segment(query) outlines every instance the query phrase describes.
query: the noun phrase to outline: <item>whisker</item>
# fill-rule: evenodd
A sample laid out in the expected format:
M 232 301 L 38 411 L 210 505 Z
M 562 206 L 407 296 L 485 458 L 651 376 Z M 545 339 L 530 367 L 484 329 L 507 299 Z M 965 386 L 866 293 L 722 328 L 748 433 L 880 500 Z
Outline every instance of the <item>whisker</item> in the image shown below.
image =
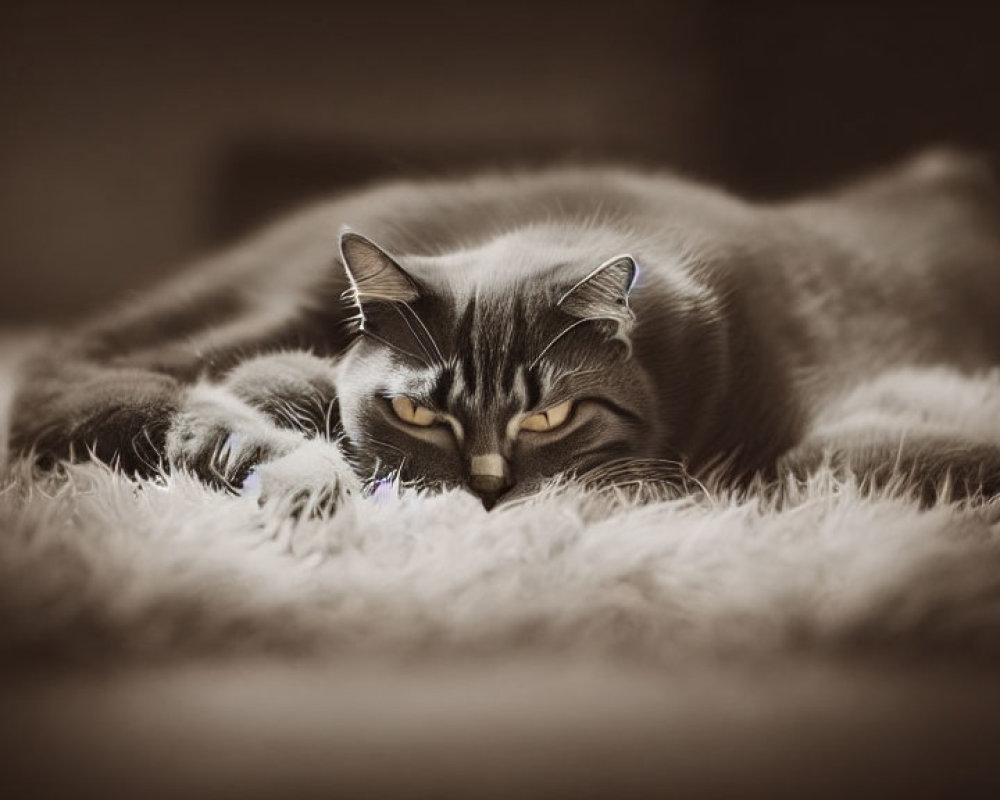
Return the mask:
M 405 308 L 409 309 L 408 305 L 404 303 L 391 303 L 393 308 L 403 321 L 406 326 L 424 354 L 429 360 L 433 358 L 430 352 L 421 338 L 417 333 L 400 306 L 404 306 Z
M 590 318 L 583 318 L 575 321 L 569 325 L 553 337 L 549 342 L 533 360 L 529 366 L 529 370 L 535 368 L 538 363 L 553 346 L 564 336 L 576 327 L 590 321 Z
M 388 449 L 399 453 L 404 459 L 408 457 L 408 453 L 406 451 L 399 447 L 373 437 L 369 436 L 366 437 L 368 442 Z
M 576 480 L 586 485 L 590 485 L 618 487 L 630 485 L 652 489 L 660 488 L 685 489 L 691 482 L 706 494 L 711 494 L 708 486 L 690 473 L 683 462 L 671 459 L 657 458 L 624 458 L 610 461 L 580 473 L 576 476 Z
M 577 368 L 567 369 L 556 372 L 552 375 L 551 379 L 553 383 L 561 381 L 571 377 L 580 377 L 586 375 L 597 373 L 601 373 L 603 370 L 599 368 L 584 369 L 582 366 Z
M 412 359 L 419 361 L 429 368 L 433 366 L 427 360 L 418 355 L 403 349 L 396 345 L 373 333 L 365 328 L 361 328 L 360 333 L 365 336 L 371 338 L 392 350 Z
M 334 409 L 337 405 L 337 399 L 335 398 L 330 400 L 326 407 L 323 417 L 324 417 L 325 438 L 330 440 L 333 436 L 333 419 Z
M 442 363 L 445 361 L 441 350 L 433 336 L 421 318 L 408 303 L 401 304 L 406 308 L 421 327 L 436 352 L 439 362 Z

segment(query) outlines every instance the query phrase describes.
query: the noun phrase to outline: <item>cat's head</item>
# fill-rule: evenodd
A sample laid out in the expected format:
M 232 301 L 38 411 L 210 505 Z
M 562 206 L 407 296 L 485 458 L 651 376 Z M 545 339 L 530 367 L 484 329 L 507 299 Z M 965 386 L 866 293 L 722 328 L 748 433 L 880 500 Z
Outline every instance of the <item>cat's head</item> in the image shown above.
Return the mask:
M 341 237 L 341 254 L 360 335 L 343 360 L 338 385 L 343 425 L 364 473 L 373 480 L 397 473 L 403 481 L 426 486 L 463 486 L 478 495 L 487 506 L 557 475 L 578 473 L 615 459 L 646 455 L 656 446 L 651 391 L 646 377 L 632 358 L 630 337 L 634 321 L 628 298 L 636 277 L 636 264 L 629 255 L 596 256 L 587 243 L 531 229 L 499 236 L 482 246 L 433 257 L 391 254 L 361 235 L 346 230 Z

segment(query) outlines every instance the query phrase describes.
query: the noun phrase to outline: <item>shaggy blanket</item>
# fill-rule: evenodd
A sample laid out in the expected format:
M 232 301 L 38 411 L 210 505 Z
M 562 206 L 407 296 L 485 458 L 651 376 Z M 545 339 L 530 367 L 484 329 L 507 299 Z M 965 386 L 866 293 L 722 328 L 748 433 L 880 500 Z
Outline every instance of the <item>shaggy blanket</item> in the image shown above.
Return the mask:
M 40 748 L 51 748 L 53 686 L 60 686 L 58 719 L 71 727 L 81 695 L 96 716 L 123 703 L 186 695 L 179 687 L 134 690 L 129 701 L 64 688 L 65 676 L 118 675 L 114 688 L 155 670 L 208 669 L 192 685 L 235 688 L 250 665 L 267 663 L 268 677 L 235 698 L 287 697 L 253 725 L 286 727 L 310 716 L 292 695 L 311 685 L 313 703 L 358 692 L 371 701 L 352 720 L 424 692 L 454 700 L 454 691 L 497 693 L 526 714 L 518 723 L 505 718 L 510 741 L 539 736 L 538 719 L 559 717 L 551 738 L 571 741 L 582 725 L 608 741 L 610 758 L 623 727 L 709 718 L 705 742 L 725 741 L 730 720 L 712 716 L 713 697 L 758 692 L 792 708 L 781 675 L 789 674 L 797 696 L 831 698 L 823 713 L 802 728 L 824 728 L 853 678 L 814 681 L 789 666 L 808 664 L 807 674 L 863 664 L 881 676 L 844 702 L 861 715 L 890 687 L 907 686 L 916 664 L 926 664 L 950 686 L 985 680 L 1000 661 L 1000 501 L 920 507 L 906 498 L 862 492 L 856 481 L 821 471 L 776 504 L 709 493 L 643 504 L 612 493 L 587 494 L 569 486 L 489 513 L 463 491 L 437 495 L 385 490 L 372 498 L 350 497 L 330 517 L 290 519 L 280 501 L 266 505 L 206 488 L 184 474 L 137 482 L 92 463 L 46 478 L 8 467 L 0 497 L 0 647 L 28 739 Z M 947 385 L 953 424 L 1000 437 L 1000 381 L 936 373 L 935 385 Z M 655 687 L 675 679 L 695 694 L 673 711 L 624 686 Z M 406 744 L 423 739 L 409 711 L 379 728 Z M 483 790 L 477 783 L 430 782 L 426 791 Z M 919 681 L 894 709 L 927 697 L 927 685 Z M 273 673 L 274 665 L 311 664 L 309 675 Z M 584 706 L 593 713 L 575 722 L 553 711 Z M 297 775 L 341 776 L 324 761 Z M 332 710 L 318 729 L 349 724 Z M 170 717 L 172 700 L 143 713 Z M 582 767 L 557 761 L 550 778 Z M 551 794 L 553 781 L 518 786 Z M 497 664 L 513 665 L 515 677 L 496 677 Z M 173 786 L 187 792 L 215 787 L 215 783 Z M 476 733 L 493 742 L 499 734 L 488 726 Z M 82 733 L 60 752 L 72 752 L 87 736 Z M 365 772 L 357 782 L 386 789 Z M 970 725 L 961 714 L 947 725 Z M 770 675 L 762 687 L 751 675 Z
M 856 485 L 822 473 L 780 511 L 712 496 L 635 506 L 569 490 L 489 513 L 467 493 L 385 495 L 376 501 L 350 497 L 331 518 L 290 520 L 280 510 L 207 489 L 185 475 L 136 484 L 101 466 L 80 466 L 57 481 L 12 480 L 0 500 L 0 647 L 10 658 L 86 660 L 289 652 L 493 652 L 517 649 L 599 654 L 666 663 L 721 654 L 731 657 L 808 650 L 828 652 L 862 647 L 892 652 L 926 651 L 992 655 L 1000 650 L 1000 506 L 919 508 L 902 500 L 861 495 Z

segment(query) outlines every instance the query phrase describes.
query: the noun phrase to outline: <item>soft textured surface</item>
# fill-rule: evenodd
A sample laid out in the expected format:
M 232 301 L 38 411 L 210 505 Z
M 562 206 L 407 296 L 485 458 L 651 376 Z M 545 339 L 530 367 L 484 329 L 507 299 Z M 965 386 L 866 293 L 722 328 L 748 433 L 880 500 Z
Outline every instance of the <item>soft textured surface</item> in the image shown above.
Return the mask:
M 608 493 L 588 495 L 570 488 L 489 512 L 464 491 L 434 497 L 386 489 L 373 498 L 349 497 L 330 518 L 290 519 L 281 501 L 265 505 L 208 489 L 183 474 L 137 484 L 99 465 L 79 465 L 60 476 L 34 481 L 22 470 L 9 474 L 0 501 L 0 646 L 12 658 L 97 659 L 162 659 L 185 654 L 371 652 L 477 653 L 516 649 L 604 653 L 658 664 L 735 653 L 766 656 L 794 650 L 838 651 L 865 648 L 904 655 L 918 649 L 962 656 L 1000 654 L 1000 504 L 942 505 L 924 511 L 906 499 L 864 495 L 853 482 L 822 472 L 778 506 L 708 494 L 640 505 Z M 996 377 L 951 383 L 976 401 L 976 414 L 953 399 L 979 437 L 1000 404 Z
M 220 785 L 263 796 L 293 786 L 366 786 L 400 792 L 482 791 L 481 775 L 495 775 L 494 791 L 547 795 L 554 786 L 618 787 L 626 779 L 668 781 L 712 795 L 719 785 L 715 759 L 734 759 L 728 790 L 794 788 L 817 795 L 806 773 L 787 783 L 807 741 L 815 771 L 831 770 L 827 794 L 901 774 L 888 754 L 877 772 L 868 762 L 892 740 L 913 760 L 952 759 L 979 781 L 996 778 L 984 749 L 950 751 L 945 730 L 991 726 L 983 677 L 1000 659 L 1000 502 L 920 508 L 906 499 L 864 495 L 854 482 L 821 472 L 777 506 L 707 494 L 648 504 L 568 488 L 488 513 L 466 493 L 431 496 L 383 491 L 373 498 L 350 497 L 330 518 L 289 519 L 280 501 L 267 506 L 207 489 L 182 474 L 136 484 L 100 465 L 79 465 L 60 476 L 34 480 L 25 470 L 8 469 L 0 502 L 0 647 L 6 666 L 49 666 L 12 704 L 20 752 L 37 754 L 38 765 L 25 780 L 35 793 L 54 759 L 73 794 L 84 775 L 91 789 L 112 791 L 120 752 L 140 764 L 126 777 L 145 792 L 146 773 L 169 758 L 174 782 L 160 785 L 161 796 L 215 794 Z M 923 392 L 917 377 L 892 386 L 921 396 L 925 410 L 900 409 L 915 425 L 930 415 L 981 440 L 999 434 L 1000 392 L 996 375 L 971 380 L 937 371 L 926 379 L 939 390 Z M 378 767 L 331 761 L 314 748 L 320 740 L 361 747 Z M 410 762 L 418 742 L 427 782 L 414 784 L 393 769 Z M 885 386 L 869 394 L 881 414 L 896 402 Z M 113 667 L 119 678 L 83 681 L 93 667 Z M 456 778 L 448 753 L 465 753 L 469 771 Z M 541 765 L 535 754 L 559 741 L 559 757 Z M 913 665 L 933 663 L 934 679 L 914 676 Z M 857 397 L 845 401 L 848 414 L 865 414 Z M 875 676 L 844 664 L 881 664 Z M 503 742 L 508 749 L 475 750 L 479 742 Z M 920 769 L 899 786 L 922 786 Z M 696 735 L 698 760 L 683 755 Z M 262 748 L 249 771 L 244 753 Z M 826 761 L 828 747 L 845 761 Z
M 209 491 L 184 477 L 136 485 L 98 466 L 76 468 L 62 485 L 13 483 L 2 496 L 4 536 L 0 540 L 0 645 L 8 654 L 65 658 L 160 658 L 189 653 L 350 651 L 493 651 L 512 648 L 601 652 L 659 661 L 696 658 L 715 653 L 763 654 L 801 648 L 953 649 L 958 652 L 1000 650 L 1000 508 L 941 508 L 923 511 L 904 501 L 860 497 L 854 487 L 821 476 L 796 500 L 780 511 L 764 511 L 755 503 L 703 498 L 608 510 L 606 500 L 568 493 L 489 513 L 466 494 L 350 499 L 332 518 L 292 521 L 254 502 Z

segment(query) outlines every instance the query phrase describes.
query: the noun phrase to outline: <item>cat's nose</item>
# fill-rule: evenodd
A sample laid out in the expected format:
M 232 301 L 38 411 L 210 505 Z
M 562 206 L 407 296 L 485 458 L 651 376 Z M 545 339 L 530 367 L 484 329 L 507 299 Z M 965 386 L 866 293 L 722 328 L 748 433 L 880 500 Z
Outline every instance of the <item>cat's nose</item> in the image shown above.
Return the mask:
M 486 510 L 491 510 L 496 504 L 500 496 L 509 489 L 512 484 L 509 467 L 505 458 L 498 453 L 472 457 L 470 466 L 469 489 L 480 498 Z
M 489 476 L 481 476 L 472 475 L 469 481 L 469 487 L 480 499 L 487 510 L 491 510 L 496 504 L 500 496 L 509 488 L 509 484 L 500 479 Z

